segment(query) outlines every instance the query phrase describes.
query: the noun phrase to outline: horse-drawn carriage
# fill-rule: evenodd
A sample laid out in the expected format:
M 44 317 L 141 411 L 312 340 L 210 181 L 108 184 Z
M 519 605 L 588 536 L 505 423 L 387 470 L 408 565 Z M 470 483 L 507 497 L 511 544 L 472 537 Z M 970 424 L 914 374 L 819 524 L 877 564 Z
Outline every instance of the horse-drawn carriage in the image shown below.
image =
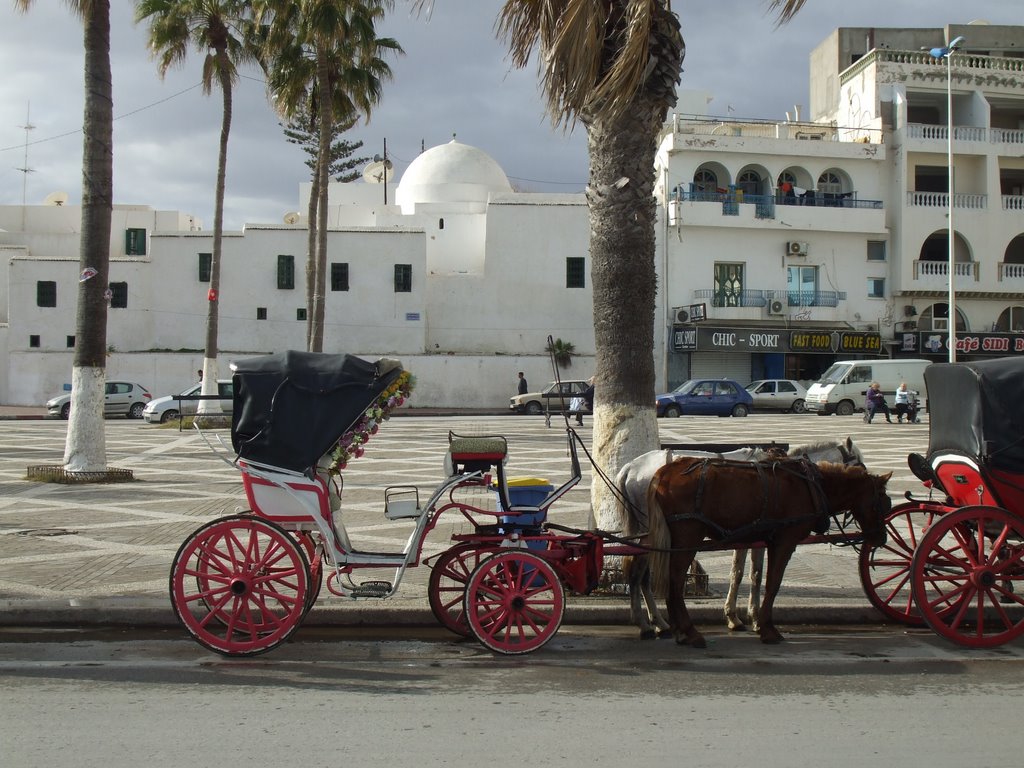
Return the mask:
M 894 507 L 886 521 L 888 543 L 862 549 L 860 561 L 861 581 L 870 600 L 885 616 L 913 627 L 926 624 L 941 636 L 968 647 L 994 647 L 1024 634 L 1024 406 L 1024 359 L 1002 358 L 988 361 L 931 365 L 924 371 L 929 395 L 930 432 L 927 455 L 910 454 L 909 466 L 930 491 L 926 499 L 908 494 L 907 502 Z
M 352 356 L 289 352 L 234 363 L 234 408 L 231 432 L 234 459 L 223 457 L 240 471 L 250 510 L 206 523 L 187 537 L 174 558 L 170 578 L 170 597 L 179 620 L 201 645 L 227 656 L 250 656 L 271 650 L 292 635 L 315 602 L 325 578 L 330 593 L 353 600 L 394 596 L 408 569 L 423 564 L 423 541 L 447 512 L 459 515 L 469 523 L 470 532 L 453 535 L 454 545 L 432 559 L 427 600 L 441 624 L 459 635 L 475 636 L 486 647 L 505 654 L 527 653 L 547 643 L 561 624 L 565 602 L 563 585 L 584 594 L 596 587 L 602 564 L 602 538 L 587 531 L 562 535 L 542 528 L 549 507 L 580 481 L 581 473 L 573 431 L 569 430 L 570 479 L 531 504 L 517 504 L 504 473 L 508 449 L 504 437 L 449 437 L 444 479 L 424 501 L 415 486 L 394 486 L 384 489 L 384 516 L 390 520 L 407 520 L 413 529 L 402 551 L 368 551 L 355 546 L 346 531 L 339 474 L 411 388 L 410 376 L 397 361 L 382 359 L 373 364 Z M 355 574 L 386 569 L 391 578 L 354 581 Z M 480 496 L 497 501 L 486 506 Z

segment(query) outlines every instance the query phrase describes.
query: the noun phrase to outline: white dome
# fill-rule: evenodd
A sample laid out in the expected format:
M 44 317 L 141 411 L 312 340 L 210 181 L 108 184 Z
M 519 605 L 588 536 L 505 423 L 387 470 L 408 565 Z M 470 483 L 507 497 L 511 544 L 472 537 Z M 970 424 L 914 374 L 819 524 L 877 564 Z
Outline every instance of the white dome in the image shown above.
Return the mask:
M 449 143 L 431 148 L 417 157 L 404 172 L 396 193 L 396 203 L 403 207 L 403 213 L 411 213 L 414 205 L 424 203 L 486 203 L 491 194 L 512 193 L 512 188 L 505 173 L 496 161 L 480 149 L 453 140 Z

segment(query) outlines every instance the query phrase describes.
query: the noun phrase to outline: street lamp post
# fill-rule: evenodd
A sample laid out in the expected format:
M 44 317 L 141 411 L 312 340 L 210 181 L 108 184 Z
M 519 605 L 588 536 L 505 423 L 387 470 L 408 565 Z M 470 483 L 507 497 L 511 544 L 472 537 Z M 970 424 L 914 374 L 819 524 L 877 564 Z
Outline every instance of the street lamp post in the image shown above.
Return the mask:
M 929 53 L 935 59 L 945 59 L 947 66 L 947 111 L 948 133 L 947 137 L 948 163 L 948 317 L 948 362 L 956 363 L 956 319 L 954 278 L 955 274 L 954 188 L 953 133 L 953 108 L 951 78 L 951 56 L 964 42 L 964 36 L 958 36 L 945 47 L 932 48 Z

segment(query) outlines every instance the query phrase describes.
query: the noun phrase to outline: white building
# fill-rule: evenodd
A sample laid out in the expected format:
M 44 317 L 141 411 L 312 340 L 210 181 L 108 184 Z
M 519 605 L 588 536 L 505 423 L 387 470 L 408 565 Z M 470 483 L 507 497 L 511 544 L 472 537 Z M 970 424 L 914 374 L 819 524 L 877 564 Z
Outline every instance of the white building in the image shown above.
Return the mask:
M 784 123 L 719 121 L 699 115 L 677 115 L 666 125 L 657 162 L 666 214 L 661 262 L 666 287 L 665 326 L 669 331 L 664 370 L 670 384 L 691 375 L 733 375 L 742 381 L 763 376 L 811 379 L 837 357 L 870 354 L 925 356 L 944 361 L 948 354 L 948 124 L 953 124 L 955 266 L 954 277 L 958 359 L 1024 353 L 1024 134 L 1024 28 L 970 24 L 938 29 L 838 29 L 811 53 L 811 122 L 800 122 L 797 108 Z M 925 51 L 962 35 L 966 41 L 948 64 Z M 947 110 L 947 86 L 952 94 L 952 120 Z M 708 319 L 693 323 L 694 310 Z
M 744 382 L 761 376 L 812 379 L 837 358 L 879 355 L 947 357 L 947 82 L 953 97 L 957 321 L 961 357 L 1024 353 L 1024 274 L 1024 28 L 972 24 L 941 29 L 838 29 L 812 52 L 808 117 L 794 109 L 785 122 L 720 120 L 703 114 L 673 114 L 664 129 L 655 169 L 661 214 L 658 236 L 659 316 L 655 337 L 659 390 L 693 375 L 730 375 Z M 416 406 L 505 406 L 520 369 L 536 389 L 553 374 L 543 350 L 548 335 L 574 343 L 580 356 L 570 375 L 590 376 L 594 346 L 588 252 L 589 222 L 583 196 L 513 192 L 502 169 L 481 150 L 454 142 L 427 150 L 408 167 L 397 185 L 331 184 L 325 350 L 400 357 L 418 377 Z M 159 395 L 179 391 L 194 380 L 204 346 L 211 234 L 186 215 L 117 205 L 111 244 L 108 378 L 134 379 Z M 0 403 L 40 404 L 70 378 L 74 340 L 80 210 L 75 206 L 0 207 L 0 356 Z M 286 223 L 249 225 L 224 237 L 219 331 L 222 376 L 232 358 L 305 346 L 305 217 L 287 214 Z M 960 35 L 966 40 L 949 67 L 920 50 Z M 308 188 L 302 189 L 297 210 L 306 211 Z
M 397 355 L 418 378 L 416 405 L 507 407 L 521 369 L 536 388 L 553 378 L 544 350 L 548 334 L 573 343 L 581 357 L 572 375 L 591 376 L 594 345 L 587 252 L 589 223 L 583 195 L 515 194 L 501 168 L 483 151 L 454 142 L 425 151 L 407 168 L 396 188 L 374 184 L 331 184 L 328 246 L 329 260 L 324 349 L 372 357 Z M 110 278 L 113 294 L 108 315 L 108 377 L 135 380 L 159 396 L 185 389 L 200 368 L 205 335 L 212 232 L 200 229 L 190 217 L 138 207 L 117 206 L 112 227 Z M 0 245 L 4 252 L 4 294 L 0 299 L 0 351 L 8 362 L 0 386 L 0 403 L 41 404 L 69 381 L 73 359 L 80 208 L 50 205 L 0 208 Z M 307 231 L 303 217 L 288 213 L 287 223 L 246 225 L 244 231 L 224 233 L 218 335 L 222 376 L 232 358 L 305 347 L 305 260 Z M 299 210 L 307 210 L 308 187 L 302 191 Z

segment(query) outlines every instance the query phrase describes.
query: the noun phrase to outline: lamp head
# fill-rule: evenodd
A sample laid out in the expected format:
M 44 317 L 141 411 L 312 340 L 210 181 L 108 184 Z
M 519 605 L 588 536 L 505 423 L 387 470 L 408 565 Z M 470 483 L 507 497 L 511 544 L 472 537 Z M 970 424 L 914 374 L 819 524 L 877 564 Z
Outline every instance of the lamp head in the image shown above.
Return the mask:
M 947 51 L 951 53 L 959 48 L 959 46 L 963 44 L 965 40 L 964 36 L 959 36 L 949 43 L 947 47 Z

